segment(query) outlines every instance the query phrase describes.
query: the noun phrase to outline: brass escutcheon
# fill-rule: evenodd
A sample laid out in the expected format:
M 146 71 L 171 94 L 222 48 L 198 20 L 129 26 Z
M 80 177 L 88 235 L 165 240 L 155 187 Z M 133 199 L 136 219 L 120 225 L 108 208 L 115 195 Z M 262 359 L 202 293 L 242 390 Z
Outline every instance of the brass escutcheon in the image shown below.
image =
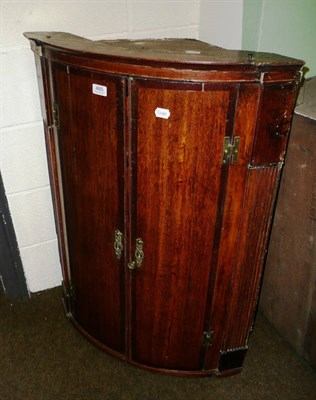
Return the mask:
M 123 233 L 118 230 L 115 231 L 114 240 L 114 251 L 117 259 L 120 260 L 121 258 L 122 253 L 123 249 Z

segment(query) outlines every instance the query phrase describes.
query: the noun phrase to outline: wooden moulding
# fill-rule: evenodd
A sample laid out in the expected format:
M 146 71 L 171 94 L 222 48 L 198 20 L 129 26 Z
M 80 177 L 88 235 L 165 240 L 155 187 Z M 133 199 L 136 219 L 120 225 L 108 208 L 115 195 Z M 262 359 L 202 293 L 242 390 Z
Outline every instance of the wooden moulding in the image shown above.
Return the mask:
M 111 73 L 143 77 L 153 77 L 157 79 L 167 79 L 201 81 L 259 82 L 260 79 L 267 82 L 295 80 L 300 80 L 300 75 L 296 72 L 304 63 L 303 61 L 268 53 L 228 50 L 192 39 L 138 40 L 91 41 L 71 34 L 59 32 L 29 32 L 24 34 L 31 42 L 33 51 L 50 60 L 96 71 L 105 71 Z
M 222 377 L 226 377 L 234 375 L 242 371 L 242 366 L 235 367 L 235 365 L 241 365 L 246 354 L 247 349 L 242 350 L 241 352 L 227 353 L 223 353 L 221 360 L 220 369 L 214 369 L 198 371 L 192 371 L 174 370 L 162 368 L 156 368 L 139 363 L 120 353 L 115 351 L 97 340 L 82 328 L 75 320 L 71 313 L 67 313 L 67 317 L 76 329 L 87 339 L 101 350 L 118 360 L 148 371 L 165 375 L 169 375 L 187 377 L 207 377 L 211 376 Z

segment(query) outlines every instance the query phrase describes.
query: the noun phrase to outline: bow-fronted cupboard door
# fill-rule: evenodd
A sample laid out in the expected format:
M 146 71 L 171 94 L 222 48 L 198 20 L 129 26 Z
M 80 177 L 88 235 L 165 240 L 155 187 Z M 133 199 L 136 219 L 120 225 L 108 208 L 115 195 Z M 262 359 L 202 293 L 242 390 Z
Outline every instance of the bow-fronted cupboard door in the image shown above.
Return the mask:
M 123 82 L 121 78 L 99 73 L 86 71 L 65 65 L 52 63 L 50 69 L 53 124 L 54 126 L 52 146 L 57 164 L 55 171 L 59 176 L 60 187 L 59 210 L 63 210 L 60 217 L 64 220 L 66 248 L 69 265 L 69 288 L 71 300 L 71 313 L 75 321 L 86 334 L 115 351 L 124 353 L 125 346 L 124 245 L 124 131 Z
M 131 358 L 136 362 L 164 369 L 191 371 L 203 369 L 207 336 L 207 328 L 212 299 L 213 284 L 218 248 L 218 236 L 221 228 L 222 210 L 227 182 L 228 164 L 223 166 L 223 150 L 225 139 L 231 143 L 237 139 L 233 137 L 235 110 L 239 86 L 235 84 L 167 83 L 145 80 L 136 80 L 131 83 L 132 107 L 131 155 L 132 181 L 131 211 L 132 215 L 131 256 L 128 266 L 132 274 Z
M 249 83 L 207 83 L 145 79 L 91 72 L 60 64 L 46 63 L 50 78 L 51 116 L 53 129 L 48 129 L 49 146 L 56 180 L 55 191 L 58 225 L 65 256 L 69 275 L 68 290 L 70 316 L 80 330 L 101 347 L 122 358 L 149 368 L 190 374 L 233 373 L 241 369 L 257 299 L 274 200 L 285 151 L 289 126 L 295 99 L 296 85 Z

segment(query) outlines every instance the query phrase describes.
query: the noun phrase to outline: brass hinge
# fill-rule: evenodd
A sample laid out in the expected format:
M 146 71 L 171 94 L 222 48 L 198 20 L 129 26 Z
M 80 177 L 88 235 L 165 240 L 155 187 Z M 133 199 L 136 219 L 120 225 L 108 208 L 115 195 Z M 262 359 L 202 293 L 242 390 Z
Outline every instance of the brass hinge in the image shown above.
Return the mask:
M 240 138 L 241 137 L 237 136 L 231 138 L 227 136 L 224 139 L 223 160 L 223 164 L 228 164 L 230 160 L 232 164 L 237 164 L 238 158 L 239 148 Z
M 202 344 L 204 347 L 208 347 L 212 345 L 213 343 L 214 331 L 207 331 L 203 332 Z
M 57 103 L 55 102 L 53 102 L 52 107 L 52 111 L 53 125 L 57 128 L 55 129 L 59 129 L 60 125 L 59 112 L 59 108 Z

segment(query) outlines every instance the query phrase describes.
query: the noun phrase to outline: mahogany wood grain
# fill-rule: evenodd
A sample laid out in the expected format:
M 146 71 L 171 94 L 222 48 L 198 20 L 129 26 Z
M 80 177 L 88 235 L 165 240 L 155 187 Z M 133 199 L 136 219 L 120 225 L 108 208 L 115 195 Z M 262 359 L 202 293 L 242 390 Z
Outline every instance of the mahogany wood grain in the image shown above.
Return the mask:
M 133 108 L 135 109 L 136 104 L 134 105 L 131 100 L 136 95 L 132 95 L 133 88 L 131 79 L 123 78 L 124 106 L 124 138 L 125 142 L 124 167 L 125 193 L 124 204 L 125 232 L 124 230 L 125 242 L 125 321 L 125 351 L 128 358 L 130 359 L 132 350 L 131 337 L 132 313 L 133 308 L 132 297 L 132 287 L 133 275 L 126 265 L 126 263 L 132 261 L 132 235 L 131 233 L 133 228 L 132 213 L 133 188 L 132 187 L 132 160 L 131 156 L 132 152 L 132 122 Z
M 102 72 L 106 71 L 109 73 L 130 76 L 148 78 L 170 79 L 178 81 L 219 82 L 241 82 L 245 81 L 256 82 L 260 82 L 260 71 L 247 70 L 237 71 L 233 69 L 227 71 L 223 70 L 205 69 L 205 68 L 193 70 L 190 68 L 177 69 L 164 67 L 152 67 L 145 64 L 139 65 L 120 63 L 80 57 L 70 54 L 61 53 L 53 49 L 47 49 L 44 56 L 51 61 L 63 63 L 71 66 L 83 68 L 89 70 Z
M 289 83 L 287 84 L 277 84 L 265 85 L 263 88 L 260 111 L 258 118 L 258 125 L 254 145 L 252 160 L 252 165 L 264 165 L 276 163 L 283 161 L 285 155 L 289 132 L 297 94 L 297 83 Z
M 302 76 L 302 71 L 299 71 L 295 69 L 293 70 L 285 70 L 268 72 L 264 72 L 261 76 L 261 82 L 264 83 L 286 82 L 296 81 L 300 81 Z
M 280 164 L 274 167 L 260 168 L 249 168 L 247 175 L 247 179 L 242 214 L 242 222 L 238 239 L 236 252 L 235 267 L 232 277 L 232 284 L 230 296 L 230 305 L 227 315 L 224 328 L 225 334 L 222 350 L 232 350 L 242 348 L 246 346 L 251 326 L 253 322 L 254 318 L 255 307 L 257 303 L 263 267 L 264 259 L 271 222 L 277 184 L 281 168 Z
M 209 369 L 216 367 L 218 365 L 219 357 L 225 333 L 226 313 L 229 306 L 233 272 L 236 261 L 238 246 L 238 239 L 243 221 L 243 217 L 242 213 L 247 173 L 247 169 L 251 159 L 253 140 L 256 124 L 256 117 L 258 112 L 260 89 L 256 84 L 242 84 L 239 89 L 236 107 L 236 113 L 233 128 L 234 136 L 240 136 L 240 145 L 237 165 L 230 165 L 226 184 L 227 190 L 223 207 L 222 216 L 218 230 L 218 242 L 217 255 L 213 262 L 216 262 L 210 284 L 214 287 L 214 293 L 209 301 L 212 301 L 211 305 L 207 311 L 206 320 L 208 323 L 207 330 L 214 332 L 213 342 L 212 346 L 207 349 L 206 354 L 204 368 Z
M 210 271 L 215 222 L 222 163 L 222 145 L 224 138 L 229 105 L 230 91 L 226 89 L 210 90 L 203 92 L 194 91 L 183 85 L 169 87 L 166 83 L 152 89 L 152 83 L 138 81 L 137 146 L 137 160 L 134 174 L 138 181 L 133 183 L 137 189 L 137 202 L 135 206 L 136 224 L 136 236 L 143 239 L 145 256 L 142 268 L 135 272 L 134 284 L 133 359 L 150 365 L 174 369 L 194 370 L 199 368 L 203 324 L 204 320 L 207 288 Z M 156 118 L 155 113 L 157 106 L 171 111 L 168 119 Z M 194 325 L 187 322 L 194 320 Z
M 147 371 L 161 374 L 165 375 L 169 375 L 183 377 L 202 377 L 215 376 L 219 377 L 230 376 L 235 374 L 241 371 L 241 368 L 230 371 L 218 371 L 218 369 L 208 370 L 195 370 L 191 371 L 187 370 L 181 370 L 165 368 L 159 368 L 148 365 L 143 364 L 136 361 L 123 354 L 112 349 L 96 339 L 83 329 L 81 325 L 78 324 L 71 314 L 69 314 L 68 317 L 70 321 L 77 330 L 92 343 L 103 351 L 119 360 L 129 364 L 136 367 L 143 369 Z
M 58 102 L 60 119 L 59 142 L 61 166 L 63 174 L 63 189 L 65 205 L 68 242 L 72 284 L 75 290 L 75 307 L 74 314 L 79 323 L 89 332 L 97 338 L 118 351 L 123 351 L 125 338 L 124 327 L 124 256 L 120 263 L 116 260 L 113 247 L 115 229 L 124 231 L 123 202 L 123 159 L 123 130 L 122 93 L 120 80 L 106 75 L 94 74 L 54 64 L 53 70 L 56 98 Z M 108 93 L 106 97 L 92 94 L 92 83 L 107 86 Z

